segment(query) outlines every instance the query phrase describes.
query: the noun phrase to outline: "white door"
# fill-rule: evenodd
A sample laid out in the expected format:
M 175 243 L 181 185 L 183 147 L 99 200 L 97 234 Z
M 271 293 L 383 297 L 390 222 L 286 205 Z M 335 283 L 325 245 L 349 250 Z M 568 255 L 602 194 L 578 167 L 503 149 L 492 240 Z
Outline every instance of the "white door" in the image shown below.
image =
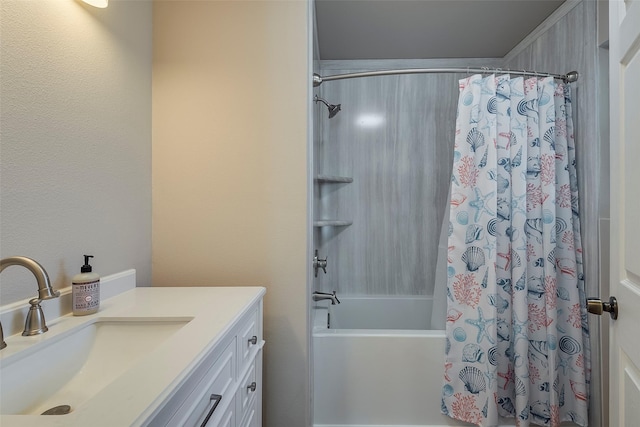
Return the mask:
M 611 294 L 616 296 L 619 304 L 619 318 L 611 322 L 609 426 L 614 427 L 625 427 L 640 426 L 640 0 L 610 0 L 610 40 L 611 180 Z

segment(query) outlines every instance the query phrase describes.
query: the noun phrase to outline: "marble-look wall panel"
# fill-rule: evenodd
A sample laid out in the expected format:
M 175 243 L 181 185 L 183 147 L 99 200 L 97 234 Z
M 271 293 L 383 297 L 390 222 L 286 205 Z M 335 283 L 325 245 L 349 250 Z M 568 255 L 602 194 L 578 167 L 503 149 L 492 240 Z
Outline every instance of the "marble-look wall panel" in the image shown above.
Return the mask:
M 318 166 L 321 174 L 353 177 L 353 183 L 316 184 L 316 219 L 341 219 L 354 221 L 349 227 L 324 227 L 316 230 L 315 236 L 321 258 L 328 254 L 327 274 L 319 273 L 317 287 L 326 291 L 335 289 L 339 294 L 364 295 L 429 295 L 433 293 L 439 234 L 447 198 L 451 168 L 459 75 L 449 74 L 375 77 L 327 82 L 316 92 L 329 102 L 342 105 L 342 112 L 328 120 L 326 107 L 318 105 L 323 111 L 320 121 L 321 134 Z M 330 74 L 348 73 L 354 69 L 336 70 L 334 61 Z

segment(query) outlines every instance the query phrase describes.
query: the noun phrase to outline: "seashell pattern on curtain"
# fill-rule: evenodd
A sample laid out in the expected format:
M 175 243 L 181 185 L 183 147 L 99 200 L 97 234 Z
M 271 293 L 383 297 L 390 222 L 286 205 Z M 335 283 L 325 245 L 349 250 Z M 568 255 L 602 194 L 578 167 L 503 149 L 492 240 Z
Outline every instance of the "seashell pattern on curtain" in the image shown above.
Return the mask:
M 461 80 L 456 130 L 449 232 L 447 337 L 442 407 L 444 415 L 481 426 L 498 426 L 501 417 L 514 418 L 518 426 L 538 425 L 557 426 L 564 420 L 587 426 L 590 371 L 589 341 L 580 234 L 579 210 L 570 86 L 547 78 L 511 78 L 507 75 L 485 77 L 475 75 Z

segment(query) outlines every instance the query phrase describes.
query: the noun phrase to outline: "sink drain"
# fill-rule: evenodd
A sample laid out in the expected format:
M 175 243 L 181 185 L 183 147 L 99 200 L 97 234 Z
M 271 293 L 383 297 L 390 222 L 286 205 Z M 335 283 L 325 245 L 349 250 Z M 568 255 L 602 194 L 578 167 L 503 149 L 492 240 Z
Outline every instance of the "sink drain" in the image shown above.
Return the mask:
M 60 405 L 49 409 L 41 414 L 42 415 L 63 415 L 67 414 L 71 412 L 71 407 L 68 405 Z

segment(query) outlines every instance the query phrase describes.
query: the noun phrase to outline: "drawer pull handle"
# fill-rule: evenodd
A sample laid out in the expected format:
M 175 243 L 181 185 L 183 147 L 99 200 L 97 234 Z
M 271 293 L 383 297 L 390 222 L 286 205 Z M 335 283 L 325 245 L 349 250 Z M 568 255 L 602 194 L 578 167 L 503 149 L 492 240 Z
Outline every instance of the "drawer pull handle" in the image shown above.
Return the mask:
M 202 424 L 201 423 L 201 427 L 206 427 L 206 425 L 216 409 L 222 398 L 222 395 L 215 394 L 211 394 L 210 399 L 210 401 L 214 401 L 214 403 L 212 407 L 209 411 Z
M 250 392 L 254 392 L 255 391 L 257 386 L 256 382 L 252 382 L 248 387 L 247 385 L 247 390 L 252 391 Z
M 250 344 L 255 345 L 257 344 L 257 335 L 256 337 L 255 335 L 251 337 L 248 341 Z

